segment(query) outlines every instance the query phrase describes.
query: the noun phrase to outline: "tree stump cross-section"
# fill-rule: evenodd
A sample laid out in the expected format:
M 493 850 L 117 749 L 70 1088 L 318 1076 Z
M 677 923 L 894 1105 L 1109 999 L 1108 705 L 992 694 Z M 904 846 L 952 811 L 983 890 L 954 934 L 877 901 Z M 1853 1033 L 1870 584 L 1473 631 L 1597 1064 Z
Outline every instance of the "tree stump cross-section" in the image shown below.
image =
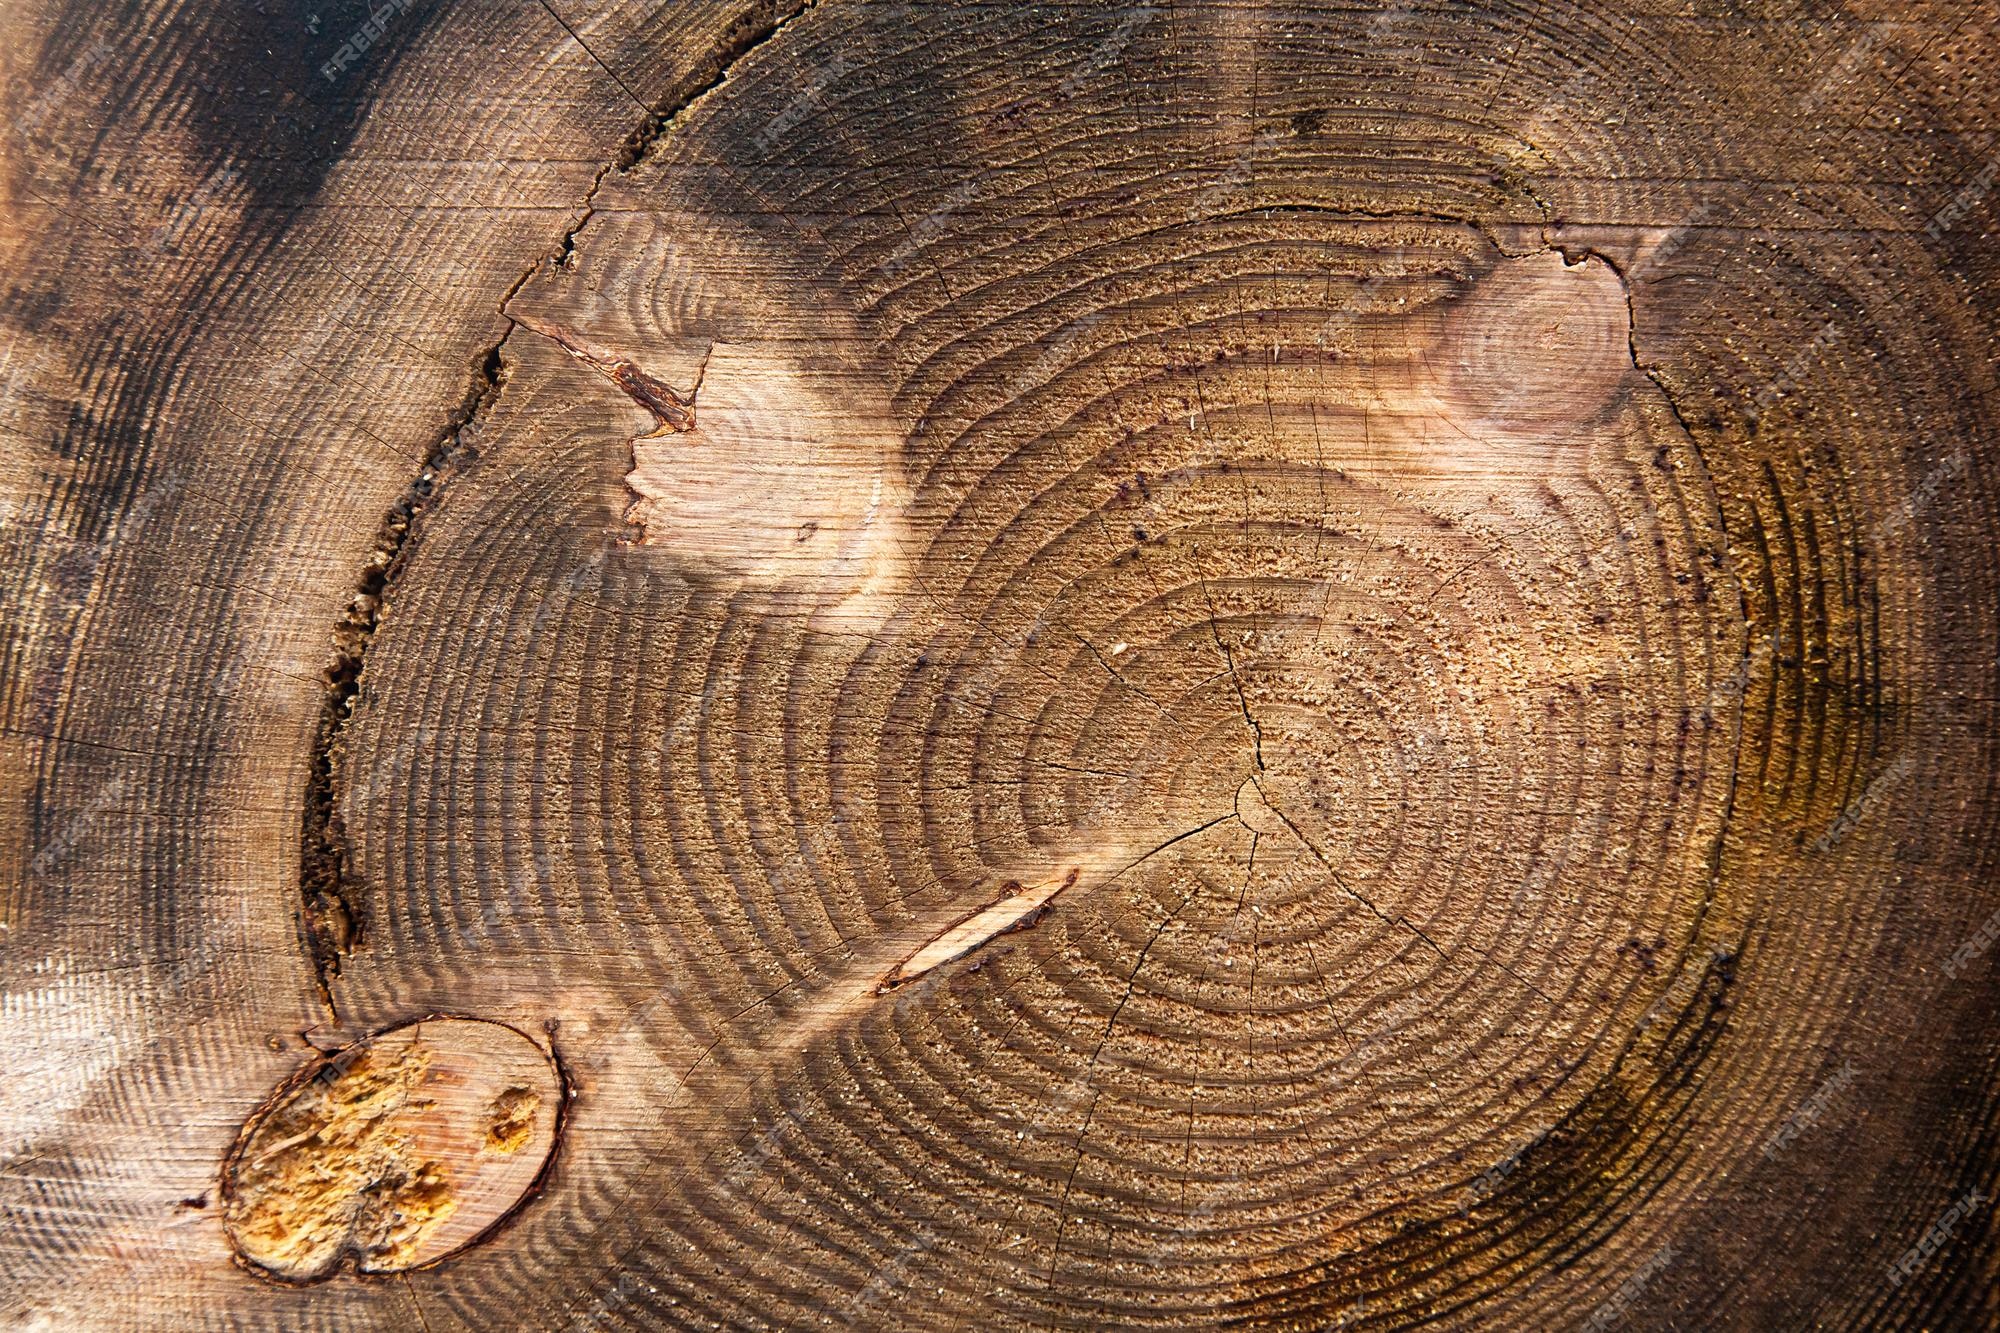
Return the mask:
M 0 1026 L 18 1073 L 0 1109 L 8 1320 L 45 1328 L 2000 1328 L 2000 982 L 2000 502 L 1995 493 L 2000 10 L 1988 0 L 1925 4 L 900 4 L 882 0 L 196 7 L 29 0 L 6 14 L 5 410 Z

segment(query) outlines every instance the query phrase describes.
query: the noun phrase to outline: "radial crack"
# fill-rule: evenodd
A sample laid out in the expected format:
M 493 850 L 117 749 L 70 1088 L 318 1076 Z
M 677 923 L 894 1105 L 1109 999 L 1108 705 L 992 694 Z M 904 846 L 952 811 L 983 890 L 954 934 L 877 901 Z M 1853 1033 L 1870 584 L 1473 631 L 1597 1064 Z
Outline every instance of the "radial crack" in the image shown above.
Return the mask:
M 1455 952 L 1444 950 L 1428 933 L 1405 917 L 1386 913 L 1370 899 L 1351 886 L 1332 863 L 1279 806 L 1272 802 L 1260 783 L 1252 781 L 1265 804 L 1272 812 L 1325 869 L 1334 884 L 1384 923 L 1407 930 L 1441 958 L 1452 959 Z M 1474 953 L 1492 963 L 1547 1004 L 1554 1008 L 1554 1001 L 1531 981 L 1487 950 L 1468 945 Z
M 1209 624 L 1214 642 L 1227 667 L 1245 723 L 1251 732 L 1253 740 L 1253 759 L 1258 772 L 1264 771 L 1261 728 L 1252 714 L 1233 655 L 1223 640 L 1219 628 L 1218 613 L 1206 575 L 1197 567 L 1197 574 L 1209 612 Z

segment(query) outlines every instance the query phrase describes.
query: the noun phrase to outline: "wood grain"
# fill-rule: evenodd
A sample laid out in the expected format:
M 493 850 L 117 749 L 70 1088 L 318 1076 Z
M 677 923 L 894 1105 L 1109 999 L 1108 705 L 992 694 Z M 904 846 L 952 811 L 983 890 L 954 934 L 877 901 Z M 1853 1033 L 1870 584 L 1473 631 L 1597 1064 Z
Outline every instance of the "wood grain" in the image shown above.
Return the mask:
M 1926 4 L 888 4 L 105 6 L 34 0 L 6 11 L 0 715 L 0 1023 L 14 1076 L 0 1105 L 0 1309 L 27 1328 L 2000 1328 L 2000 1033 L 1996 1033 L 2000 505 L 1994 490 L 2000 10 L 1987 0 Z

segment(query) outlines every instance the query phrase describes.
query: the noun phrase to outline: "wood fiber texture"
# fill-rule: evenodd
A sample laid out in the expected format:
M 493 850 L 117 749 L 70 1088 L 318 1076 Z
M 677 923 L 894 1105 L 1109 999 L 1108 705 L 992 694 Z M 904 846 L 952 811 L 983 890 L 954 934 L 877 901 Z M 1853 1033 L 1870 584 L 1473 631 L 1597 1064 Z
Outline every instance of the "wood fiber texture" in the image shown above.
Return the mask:
M 184 4 L 20 0 L 0 26 L 0 1293 L 9 1327 L 180 1329 L 2000 1329 L 2000 429 L 2000 9 L 1991 1 L 1814 4 L 1601 0 L 1073 4 L 756 0 Z

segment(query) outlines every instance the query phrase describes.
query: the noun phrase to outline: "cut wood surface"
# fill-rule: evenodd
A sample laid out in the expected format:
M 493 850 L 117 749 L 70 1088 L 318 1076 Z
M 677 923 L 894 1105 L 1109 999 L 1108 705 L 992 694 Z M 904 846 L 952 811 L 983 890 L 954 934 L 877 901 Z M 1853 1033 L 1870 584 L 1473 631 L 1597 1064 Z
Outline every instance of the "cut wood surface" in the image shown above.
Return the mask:
M 1949 3 L 878 3 L 874 0 L 183 5 L 27 0 L 0 8 L 0 461 L 0 1306 L 10 1327 L 51 1328 L 2000 1329 L 2000 565 L 2000 5 Z

